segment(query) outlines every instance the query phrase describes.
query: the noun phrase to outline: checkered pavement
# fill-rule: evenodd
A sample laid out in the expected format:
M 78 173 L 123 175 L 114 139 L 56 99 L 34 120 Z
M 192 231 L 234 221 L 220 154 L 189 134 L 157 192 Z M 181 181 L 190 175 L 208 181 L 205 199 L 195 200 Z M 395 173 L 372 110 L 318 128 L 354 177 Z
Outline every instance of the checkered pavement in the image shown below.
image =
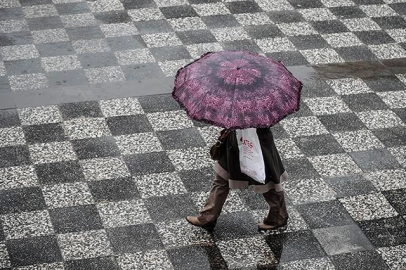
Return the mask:
M 23 91 L 50 87 L 92 84 L 173 76 L 177 69 L 206 52 L 226 49 L 248 49 L 281 60 L 288 66 L 312 64 L 311 65 L 400 58 L 406 58 L 406 2 L 402 0 L 275 0 L 226 1 L 214 0 L 100 0 L 94 1 L 72 0 L 33 0 L 29 1 L 3 0 L 0 4 L 0 80 L 3 91 Z

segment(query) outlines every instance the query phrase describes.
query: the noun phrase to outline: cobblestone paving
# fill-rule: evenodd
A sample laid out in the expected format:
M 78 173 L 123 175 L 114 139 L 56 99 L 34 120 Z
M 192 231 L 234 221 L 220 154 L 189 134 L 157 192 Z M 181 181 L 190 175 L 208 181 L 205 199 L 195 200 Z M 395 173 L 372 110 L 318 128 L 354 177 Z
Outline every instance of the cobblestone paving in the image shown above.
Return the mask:
M 258 233 L 256 227 L 268 208 L 261 196 L 250 191 L 233 191 L 227 201 L 224 211 L 213 234 L 189 225 L 184 218 L 187 214 L 196 214 L 203 204 L 213 178 L 212 162 L 206 153 L 219 129 L 189 120 L 169 95 L 135 97 L 0 110 L 0 269 L 64 269 L 68 270 L 85 269 L 293 269 L 405 269 L 406 233 L 406 76 L 400 72 L 391 72 L 373 77 L 357 77 L 351 76 L 309 81 L 304 87 L 301 111 L 272 128 L 279 149 L 290 177 L 285 186 L 291 219 L 287 231 L 274 233 Z M 345 63 L 355 61 L 384 61 L 405 58 L 406 1 L 402 0 L 217 1 L 213 0 L 109 0 L 95 1 L 61 0 L 0 0 L 0 91 L 26 91 L 63 85 L 80 85 L 172 76 L 177 68 L 209 50 L 246 48 L 283 60 L 287 66 Z

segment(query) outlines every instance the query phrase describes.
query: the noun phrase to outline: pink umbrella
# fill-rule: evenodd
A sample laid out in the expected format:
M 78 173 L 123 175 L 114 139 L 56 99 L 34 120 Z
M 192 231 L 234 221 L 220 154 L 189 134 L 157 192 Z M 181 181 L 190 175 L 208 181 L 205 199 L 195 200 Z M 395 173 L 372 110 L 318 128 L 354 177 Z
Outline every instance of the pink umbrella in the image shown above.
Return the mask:
M 299 110 L 300 94 L 303 84 L 291 74 L 281 63 L 248 51 L 223 51 L 221 52 L 211 52 L 207 53 L 197 60 L 182 68 L 177 72 L 174 89 L 172 94 L 174 98 L 186 111 L 190 118 L 229 129 L 239 129 L 269 127 L 274 125 L 287 116 Z

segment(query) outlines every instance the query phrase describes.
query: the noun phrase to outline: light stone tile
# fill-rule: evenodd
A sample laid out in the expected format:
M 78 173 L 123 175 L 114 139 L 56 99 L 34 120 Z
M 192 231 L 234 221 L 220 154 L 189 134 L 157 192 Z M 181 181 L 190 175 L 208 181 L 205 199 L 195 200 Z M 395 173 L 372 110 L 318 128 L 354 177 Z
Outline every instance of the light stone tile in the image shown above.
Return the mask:
M 73 149 L 72 144 L 68 141 L 63 142 L 41 143 L 38 144 L 28 145 L 31 159 L 34 164 L 50 163 L 57 162 L 67 161 L 72 160 L 76 160 L 77 158 L 76 154 Z
M 309 203 L 333 200 L 336 198 L 336 192 L 331 188 L 329 186 L 324 180 L 320 178 L 321 179 L 306 179 L 295 181 L 288 181 L 284 184 L 284 188 L 287 195 L 292 203 L 296 205 Z
M 90 231 L 74 233 L 61 234 L 57 235 L 58 244 L 61 250 L 62 255 L 65 261 L 68 260 L 81 259 L 99 257 L 112 255 L 113 253 L 107 234 L 104 230 L 99 230 L 95 231 Z
M 9 256 L 5 242 L 0 241 L 0 267 L 4 268 L 11 267 L 10 257 Z
M 142 198 L 147 198 L 151 197 L 164 196 L 174 194 L 182 194 L 187 193 L 187 191 L 183 184 L 182 180 L 180 178 L 177 173 L 161 173 L 157 174 L 142 175 L 134 177 L 137 188 L 140 193 Z
M 321 48 L 323 49 L 302 50 L 300 52 L 307 60 L 311 64 L 316 65 L 334 63 L 342 63 L 346 61 L 333 49 L 329 48 Z
M 161 20 L 165 19 L 164 15 L 162 13 L 159 8 L 143 8 L 139 9 L 134 9 L 128 10 L 128 14 L 134 22 L 135 21 L 144 21 Z
M 5 67 L 4 62 L 1 61 L 0 64 L 0 76 L 6 76 L 6 71 Z
M 377 110 L 373 111 L 368 111 L 358 112 L 356 113 L 357 115 L 364 124 L 370 129 L 388 128 L 398 126 L 404 126 L 404 123 L 402 121 L 393 111 L 389 110 Z
M 261 49 L 264 53 L 280 52 L 285 51 L 296 51 L 296 47 L 294 45 L 288 38 L 284 37 L 277 37 L 273 38 L 256 39 L 255 42 Z
M 78 54 L 89 53 L 106 52 L 110 51 L 110 48 L 107 43 L 105 39 L 92 39 L 88 40 L 80 40 L 72 41 L 72 44 L 75 50 Z
M 308 157 L 309 160 L 320 175 L 327 177 L 333 177 L 338 176 L 358 174 L 362 173 L 362 171 L 348 154 L 333 154 L 331 155 Z
M 120 178 L 127 177 L 131 175 L 124 161 L 120 158 L 96 158 L 94 159 L 81 160 L 80 163 L 84 174 L 87 181 L 95 181 L 107 179 Z
M 87 183 L 81 182 L 76 182 L 74 183 L 70 183 L 54 185 L 47 185 L 42 187 L 42 190 L 46 204 L 50 209 L 54 208 L 58 208 L 76 206 L 91 204 L 94 204 L 94 200 L 91 193 Z
M 51 1 L 55 4 L 59 4 L 72 3 L 83 2 L 83 0 L 53 0 Z
M 43 17 L 58 16 L 58 13 L 54 5 L 50 4 L 48 5 L 38 5 L 26 6 L 22 7 L 23 12 L 26 18 L 34 18 Z
M 331 8 L 332 7 L 352 6 L 354 6 L 355 5 L 353 1 L 349 0 L 321 0 L 324 6 Z
M 26 45 L 22 45 L 4 46 L 0 47 L 0 51 L 2 55 L 3 59 L 3 61 L 7 61 L 20 60 L 36 58 L 40 57 L 40 55 L 34 44 L 30 44 Z
M 16 32 L 29 31 L 29 28 L 27 23 L 26 20 L 6 20 L 4 21 L 0 21 L 0 33 L 11 33 Z
M 396 42 L 401 43 L 405 43 L 406 41 L 406 29 L 387 29 L 385 30 Z
M 174 270 L 173 266 L 170 260 L 166 250 L 148 250 L 144 252 L 140 251 L 133 253 L 126 253 L 118 256 L 117 261 L 120 266 L 122 270 L 130 270 L 139 269 L 152 270 L 157 269 Z
M 372 92 L 372 91 L 368 86 L 362 79 L 358 78 L 341 78 L 343 79 L 326 80 L 327 84 L 329 84 L 337 94 L 341 95 L 345 95 L 358 94 Z
M 154 0 L 158 7 L 167 7 L 174 6 L 189 5 L 189 4 L 188 0 Z
M 406 75 L 401 74 L 397 74 L 396 77 L 405 84 L 405 88 L 406 86 Z
M 221 28 L 211 29 L 211 31 L 215 37 L 219 42 L 224 42 L 237 40 L 250 39 L 250 38 L 247 32 L 241 27 L 229 27 L 225 28 Z
M 304 269 L 325 270 L 335 270 L 334 264 L 333 264 L 329 258 L 310 258 L 312 259 L 307 259 L 299 260 L 283 263 L 280 264 L 280 269 L 283 270 L 299 270 Z
M 249 210 L 245 205 L 238 194 L 238 191 L 234 190 L 231 190 L 222 209 L 222 213 L 226 214 Z M 192 193 L 192 198 L 194 202 L 197 207 L 197 209 L 203 209 L 207 199 L 209 196 L 209 192 L 196 192 Z
M 130 65 L 147 63 L 151 63 L 155 62 L 155 59 L 149 49 L 145 48 L 146 49 L 142 49 L 128 50 L 115 52 L 115 54 L 117 58 L 120 65 Z
M 69 70 L 81 69 L 81 64 L 76 55 L 70 55 L 66 56 L 46 57 L 41 57 L 41 65 L 46 72 L 62 71 Z
M 350 31 L 368 31 L 381 30 L 380 26 L 370 18 L 355 18 L 353 19 L 346 19 L 342 20 L 342 21 Z
M 406 262 L 404 254 L 406 254 L 406 245 L 397 245 L 399 246 L 377 248 L 377 251 L 382 257 L 390 268 L 392 270 L 402 270 L 406 268 Z
M 177 170 L 194 170 L 203 168 L 213 166 L 213 162 L 210 158 L 209 154 L 205 148 L 190 148 L 186 149 L 172 150 L 167 151 L 169 158 Z
M 62 117 L 58 108 L 59 107 L 55 105 L 51 105 L 49 106 L 31 107 L 19 109 L 18 110 L 19 117 L 22 125 L 36 125 L 52 123 L 57 123 L 62 122 Z
M 24 135 L 24 133 L 21 127 L 11 127 L 9 128 L 0 128 L 0 147 L 12 146 L 25 144 L 26 143 Z
M 198 44 L 194 44 L 186 46 L 186 47 L 192 58 L 196 59 L 198 58 L 207 52 L 211 52 L 222 51 L 223 49 L 220 43 L 202 43 Z
M 154 130 L 157 131 L 173 130 L 180 129 L 189 128 L 194 126 L 192 121 L 188 117 L 184 110 L 176 110 L 178 111 L 173 111 L 159 112 L 146 114 L 146 115 Z
M 54 234 L 54 230 L 48 211 L 35 211 L 9 214 L 1 216 L 1 218 L 3 225 L 3 229 L 7 240 L 13 239 L 17 239 L 42 236 L 47 235 Z
M 101 100 L 100 103 L 100 107 L 104 116 L 107 117 L 130 115 L 143 114 L 144 112 L 137 98 L 134 98 L 130 97 L 128 98 L 115 99 L 107 100 Z
M 58 29 L 50 29 L 34 31 L 31 31 L 34 41 L 35 44 L 46 43 L 52 43 L 69 41 L 69 37 L 65 29 L 61 28 L 56 28 Z
M 297 158 L 304 157 L 304 155 L 299 148 L 292 139 L 275 139 L 275 144 L 277 148 L 279 153 L 283 159 Z
M 0 3 L 0 8 L 10 8 L 21 7 L 21 5 L 19 1 L 17 0 L 1 0 Z
M 67 121 L 65 121 L 64 124 L 65 129 L 70 139 L 74 140 L 76 139 L 93 138 L 105 136 L 111 136 L 110 131 L 104 118 L 78 118 Z
M 204 16 L 223 15 L 230 14 L 230 12 L 229 10 L 224 3 L 218 2 L 216 3 L 212 3 L 198 4 L 192 5 L 192 6 L 199 16 Z
M 287 23 L 277 24 L 277 25 L 284 34 L 288 36 L 292 36 L 307 35 L 319 34 L 309 23 L 305 22 L 299 22 L 297 23 Z
M 379 59 L 389 59 L 406 58 L 406 50 L 403 48 L 398 44 L 382 44 L 380 45 L 370 45 L 369 48 Z
M 207 231 L 190 225 L 184 218 L 180 220 L 173 220 L 162 222 L 157 223 L 156 227 L 162 241 L 166 249 L 173 248 L 178 248 L 183 246 L 198 245 L 208 245 L 213 243 L 213 239 Z
M 9 76 L 9 80 L 11 88 L 14 91 L 23 91 L 39 89 L 48 88 L 49 84 L 48 79 L 45 74 L 41 73 L 30 74 L 18 75 Z
M 347 152 L 359 151 L 363 151 L 375 149 L 380 149 L 385 147 L 380 140 L 369 130 L 360 130 L 358 131 L 352 131 L 336 133 L 332 134 L 334 137 Z
M 383 5 L 360 5 L 359 7 L 367 16 L 372 17 L 383 17 L 396 16 L 398 15 L 389 5 L 385 4 Z
M 239 23 L 244 26 L 255 25 L 259 25 L 272 24 L 272 22 L 266 13 L 244 13 L 240 14 L 235 14 L 234 16 Z
M 113 37 L 130 36 L 137 35 L 138 31 L 135 27 L 133 23 L 117 23 L 113 24 L 103 24 L 99 26 L 106 37 Z
M 315 98 L 307 98 L 303 100 L 306 104 L 315 115 L 325 115 L 329 114 L 346 113 L 350 113 L 351 111 L 346 104 L 340 97 L 319 97 Z
M 334 20 L 337 18 L 336 17 L 329 9 L 325 8 L 312 8 L 308 9 L 298 9 L 299 13 L 301 13 L 303 17 L 306 21 L 321 21 Z
M 338 47 L 346 47 L 359 46 L 364 45 L 363 43 L 354 33 L 350 32 L 344 32 L 342 33 L 335 33 L 322 35 L 322 36 L 331 46 L 335 48 Z
M 265 0 L 256 0 L 257 3 L 261 8 L 262 9 L 267 12 L 271 11 L 290 10 L 294 10 L 293 6 L 286 0 L 275 0 L 271 1 Z
M 129 135 L 115 136 L 116 143 L 121 152 L 122 155 L 138 154 L 143 153 L 157 152 L 164 151 L 161 144 L 155 133 L 150 132 L 148 133 L 138 133 Z
M 120 0 L 99 0 L 95 1 L 87 1 L 89 7 L 91 11 L 95 13 L 112 11 L 119 10 L 124 10 L 124 7 Z
M 191 59 L 183 59 L 179 60 L 169 61 L 162 62 L 158 62 L 158 64 L 165 75 L 167 77 L 171 77 L 175 76 L 178 70 L 188 64 L 192 61 L 194 61 Z
M 406 146 L 399 146 L 401 147 L 396 147 L 388 148 L 388 149 L 391 153 L 397 160 L 402 166 L 406 168 Z
M 372 172 L 368 173 L 365 175 L 367 179 L 371 181 L 376 188 L 381 191 L 384 190 L 390 190 L 406 188 L 406 171 L 403 169 L 398 169 L 394 170 L 388 170 Z
M 168 19 L 169 24 L 170 24 L 175 31 L 187 31 L 192 30 L 207 29 L 206 25 L 200 17 L 186 17 L 184 18 Z
M 175 33 L 156 33 L 154 34 L 150 34 L 142 35 L 143 40 L 145 41 L 148 47 L 157 47 L 174 46 L 178 46 L 183 45 L 179 38 L 177 37 Z
M 120 66 L 107 66 L 109 67 L 96 68 L 84 69 L 85 75 L 91 84 L 97 84 L 111 82 L 125 81 L 125 77 L 123 72 Z
M 324 126 L 316 116 L 310 116 L 306 117 L 298 117 L 286 119 L 281 122 L 283 127 L 288 133 L 291 137 L 305 136 L 320 135 L 329 133 Z
M 222 128 L 215 126 L 206 126 L 204 127 L 199 127 L 197 128 L 205 142 L 208 147 L 210 147 L 214 144 L 216 143 L 222 129 Z
M 27 187 L 38 186 L 39 184 L 36 172 L 33 166 L 14 166 L 12 167 L 0 168 L 0 190 L 9 189 L 22 188 Z
M 398 214 L 388 202 L 384 196 L 380 193 L 371 193 L 369 194 L 364 194 L 355 196 L 340 198 L 339 200 L 343 205 L 354 220 L 358 221 L 369 220 L 392 217 L 398 215 Z
M 80 14 L 74 14 L 62 15 L 60 16 L 61 20 L 65 27 L 73 27 L 90 26 L 94 26 L 98 24 L 93 14 L 91 13 L 84 13 Z
M 104 226 L 105 228 L 109 228 L 120 227 L 152 222 L 147 208 L 142 200 L 133 200 L 129 201 L 110 202 L 102 203 L 97 204 L 97 208 Z
M 376 94 L 380 96 L 380 97 L 391 109 L 400 108 L 406 108 L 406 91 L 389 91 L 387 92 L 380 92 Z

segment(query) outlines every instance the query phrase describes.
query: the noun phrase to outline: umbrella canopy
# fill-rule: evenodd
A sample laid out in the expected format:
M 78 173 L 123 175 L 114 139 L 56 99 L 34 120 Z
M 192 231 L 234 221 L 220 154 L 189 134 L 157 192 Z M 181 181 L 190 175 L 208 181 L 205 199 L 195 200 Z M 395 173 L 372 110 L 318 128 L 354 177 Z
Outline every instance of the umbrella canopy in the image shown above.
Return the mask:
M 299 109 L 300 95 L 302 83 L 293 76 L 281 63 L 248 51 L 223 51 L 221 52 L 211 52 L 204 55 L 199 59 L 180 69 L 176 76 L 174 89 L 172 94 L 174 98 L 186 111 L 190 118 L 230 129 L 260 128 L 272 126 L 288 115 Z

